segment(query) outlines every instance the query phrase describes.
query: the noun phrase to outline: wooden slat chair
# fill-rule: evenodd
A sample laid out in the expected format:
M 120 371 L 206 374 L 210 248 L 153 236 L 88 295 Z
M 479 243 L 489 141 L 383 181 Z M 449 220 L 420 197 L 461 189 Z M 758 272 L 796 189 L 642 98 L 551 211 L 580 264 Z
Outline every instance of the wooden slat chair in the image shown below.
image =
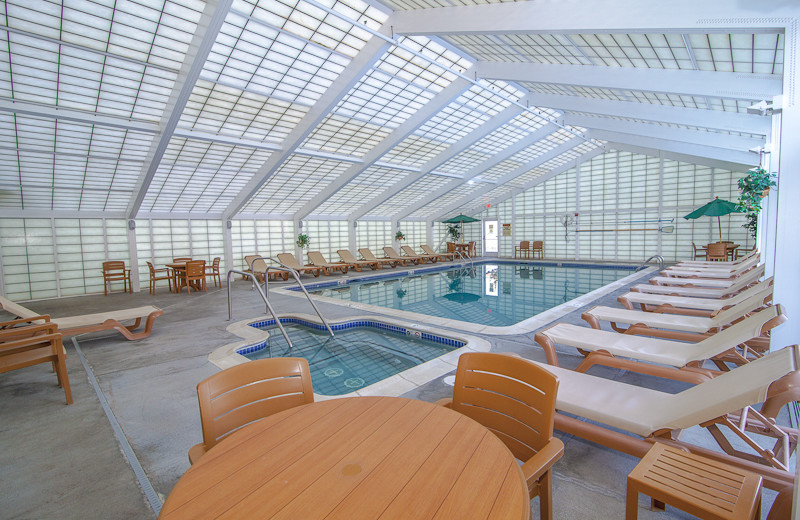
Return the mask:
M 286 409 L 314 402 L 314 398 L 308 362 L 304 358 L 272 358 L 252 361 L 226 369 L 203 380 L 197 386 L 203 437 L 203 442 L 192 447 L 188 454 L 191 465 L 197 462 L 201 456 L 232 432 L 254 421 Z
M 130 269 L 126 269 L 124 261 L 106 261 L 102 263 L 102 269 L 104 285 L 104 294 L 107 295 L 110 284 L 117 281 L 123 281 L 124 287 L 123 292 L 132 292 L 130 276 Z
M 531 250 L 531 245 L 530 241 L 521 241 L 519 245 L 515 247 L 515 258 L 519 257 L 520 258 L 524 257 L 525 258 L 530 258 Z
M 49 316 L 45 315 L 0 323 L 0 373 L 24 368 L 43 363 L 52 363 L 53 368 L 56 373 L 59 386 L 63 388 L 68 406 L 73 403 L 73 399 L 66 366 L 66 352 L 63 346 L 61 334 L 57 332 L 57 325 L 49 321 Z M 33 321 L 40 321 L 45 323 L 29 324 Z
M 543 259 L 543 241 L 534 241 L 532 245 L 532 255 L 534 259 L 538 256 L 539 259 Z
M 214 280 L 215 286 L 222 286 L 221 282 L 220 267 L 221 257 L 215 257 L 211 265 L 205 267 L 206 276 L 210 277 Z
M 187 287 L 187 296 L 193 287 L 198 293 L 200 289 L 207 291 L 206 277 L 205 260 L 193 260 L 186 262 L 186 268 L 178 274 L 179 292 L 182 292 L 183 287 Z
M 459 358 L 452 400 L 445 399 L 438 402 L 481 423 L 501 439 L 518 460 L 523 461 L 522 470 L 527 482 L 530 498 L 540 497 L 540 519 L 552 519 L 552 466 L 564 453 L 564 444 L 553 435 L 556 398 L 559 384 L 558 378 L 542 368 L 522 358 L 498 353 L 466 353 Z
M 706 258 L 707 261 L 727 261 L 728 259 L 727 247 L 726 243 L 723 242 L 719 243 L 712 243 L 707 245 L 707 249 Z
M 704 260 L 706 259 L 707 252 L 706 247 L 701 246 L 699 247 L 693 242 L 692 241 L 692 245 L 694 253 L 694 259 L 700 258 Z
M 150 294 L 155 294 L 156 282 L 162 280 L 167 280 L 171 292 L 172 290 L 172 284 L 173 276 L 169 268 L 165 267 L 156 269 L 150 261 L 146 261 L 149 270 L 150 276 L 150 283 L 149 288 Z M 159 273 L 164 273 L 163 275 L 159 275 Z

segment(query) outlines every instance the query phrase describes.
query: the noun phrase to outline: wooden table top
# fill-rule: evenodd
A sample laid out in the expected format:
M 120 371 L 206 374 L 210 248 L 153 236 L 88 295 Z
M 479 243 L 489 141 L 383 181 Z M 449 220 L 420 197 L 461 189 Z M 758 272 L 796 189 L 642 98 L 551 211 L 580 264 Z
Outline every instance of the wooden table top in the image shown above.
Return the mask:
M 161 520 L 211 518 L 359 519 L 457 519 L 461 518 L 530 519 L 530 505 L 527 488 L 520 466 L 505 445 L 484 426 L 456 412 L 427 402 L 391 397 L 358 397 L 323 401 L 286 410 L 244 427 L 218 444 L 189 469 L 172 490 L 159 516 Z

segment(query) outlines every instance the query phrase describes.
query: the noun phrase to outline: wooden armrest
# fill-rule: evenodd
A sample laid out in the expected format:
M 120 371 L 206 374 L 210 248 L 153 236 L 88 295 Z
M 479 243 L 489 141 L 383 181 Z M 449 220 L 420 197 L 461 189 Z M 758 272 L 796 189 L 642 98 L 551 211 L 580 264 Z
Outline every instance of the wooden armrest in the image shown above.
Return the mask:
M 50 334 L 42 335 L 0 343 L 0 357 L 9 355 L 41 347 L 48 343 L 60 345 L 63 336 L 59 333 Z
M 2 344 L 20 339 L 34 337 L 34 336 L 39 337 L 45 334 L 52 334 L 58 332 L 58 327 L 56 323 L 50 322 L 40 324 L 36 324 L 27 326 L 11 328 L 0 331 L 0 344 Z
M 0 322 L 0 329 L 5 329 L 13 327 L 19 324 L 26 323 L 32 323 L 35 321 L 41 321 L 50 322 L 50 315 L 40 315 L 26 318 L 19 318 L 12 320 L 4 322 Z
M 522 466 L 522 470 L 527 480 L 537 480 L 547 471 L 552 467 L 554 463 L 562 457 L 564 452 L 564 447 L 563 443 L 560 439 L 553 437 L 544 448 L 531 457 L 528 461 L 524 462 Z

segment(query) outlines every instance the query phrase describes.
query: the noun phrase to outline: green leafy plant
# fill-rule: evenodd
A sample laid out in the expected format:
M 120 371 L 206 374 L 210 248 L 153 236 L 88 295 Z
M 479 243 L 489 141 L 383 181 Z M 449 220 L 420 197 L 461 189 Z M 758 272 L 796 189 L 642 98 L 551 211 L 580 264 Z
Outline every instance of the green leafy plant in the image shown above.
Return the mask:
M 743 226 L 748 230 L 753 238 L 756 238 L 757 233 L 758 215 L 760 213 L 762 200 L 767 194 L 770 188 L 776 186 L 776 175 L 765 170 L 759 167 L 749 171 L 748 175 L 738 180 L 738 185 L 740 192 L 740 196 L 738 202 L 739 209 L 746 213 L 746 221 Z
M 449 225 L 447 229 L 447 232 L 449 236 L 450 236 L 452 240 L 458 242 L 461 237 L 461 233 L 460 229 L 458 225 Z
M 309 246 L 310 242 L 309 238 L 307 234 L 299 234 L 297 237 L 296 245 L 301 248 L 306 248 Z
M 403 232 L 399 230 L 396 233 L 395 238 L 396 240 L 401 241 L 405 239 L 405 236 Z

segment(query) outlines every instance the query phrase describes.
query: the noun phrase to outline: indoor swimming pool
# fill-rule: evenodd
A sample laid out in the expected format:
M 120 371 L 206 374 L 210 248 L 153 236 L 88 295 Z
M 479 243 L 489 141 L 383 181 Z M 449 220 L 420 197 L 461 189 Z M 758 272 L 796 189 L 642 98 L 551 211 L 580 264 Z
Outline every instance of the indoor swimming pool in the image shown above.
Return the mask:
M 317 284 L 308 286 L 310 292 L 327 299 L 367 310 L 370 306 L 493 327 L 505 327 L 512 326 L 630 275 L 634 272 L 634 268 L 626 266 L 595 266 L 494 262 L 462 267 L 398 274 L 390 276 L 369 276 L 364 279 L 335 284 Z
M 465 346 L 467 341 L 390 324 L 375 320 L 360 320 L 332 325 L 335 334 L 332 338 L 325 328 L 320 324 L 294 318 L 281 318 L 281 322 L 292 342 L 291 348 L 273 320 L 254 323 L 249 325 L 269 332 L 269 338 L 257 344 L 236 351 L 250 360 L 274 357 L 303 357 L 309 361 L 314 392 L 323 395 L 335 396 L 354 392 L 408 370 Z

